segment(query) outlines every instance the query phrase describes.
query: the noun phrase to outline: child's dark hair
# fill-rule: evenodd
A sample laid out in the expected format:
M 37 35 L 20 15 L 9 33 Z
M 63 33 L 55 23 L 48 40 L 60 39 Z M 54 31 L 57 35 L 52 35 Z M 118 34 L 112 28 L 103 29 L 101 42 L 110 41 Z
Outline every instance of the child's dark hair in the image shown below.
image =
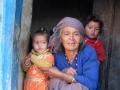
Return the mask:
M 102 32 L 103 26 L 103 22 L 100 20 L 98 16 L 97 16 L 91 15 L 93 16 L 88 16 L 86 22 L 85 23 L 85 27 L 89 22 L 93 21 L 99 23 L 100 29 L 100 35 Z
M 44 33 L 47 37 L 47 41 L 49 39 L 49 35 L 47 29 L 44 27 L 40 27 L 39 29 L 32 32 L 31 34 L 31 38 L 32 40 L 34 36 L 37 35 L 44 35 Z
M 30 36 L 29 47 L 28 52 L 30 52 L 32 48 L 32 45 L 34 36 L 39 35 L 44 35 L 45 34 L 47 38 L 47 41 L 49 41 L 49 35 L 47 29 L 44 27 L 40 27 L 39 29 L 32 32 L 31 32 Z

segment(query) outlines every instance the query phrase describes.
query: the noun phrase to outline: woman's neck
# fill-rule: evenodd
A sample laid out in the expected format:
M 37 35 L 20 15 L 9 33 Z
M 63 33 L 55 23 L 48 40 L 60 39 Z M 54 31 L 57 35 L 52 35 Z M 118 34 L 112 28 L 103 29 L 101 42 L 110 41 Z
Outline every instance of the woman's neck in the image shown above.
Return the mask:
M 78 50 L 71 51 L 69 50 L 65 50 L 65 54 L 68 60 L 70 61 L 74 60 L 74 59 L 78 53 Z

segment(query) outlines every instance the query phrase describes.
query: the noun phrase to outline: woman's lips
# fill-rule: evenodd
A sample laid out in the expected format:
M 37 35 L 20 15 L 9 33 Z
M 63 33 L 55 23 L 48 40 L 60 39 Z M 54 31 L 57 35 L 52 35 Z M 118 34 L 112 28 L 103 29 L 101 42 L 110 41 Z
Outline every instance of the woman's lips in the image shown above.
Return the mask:
M 68 45 L 75 45 L 75 43 L 68 43 Z
M 75 44 L 75 42 L 68 42 L 68 44 Z

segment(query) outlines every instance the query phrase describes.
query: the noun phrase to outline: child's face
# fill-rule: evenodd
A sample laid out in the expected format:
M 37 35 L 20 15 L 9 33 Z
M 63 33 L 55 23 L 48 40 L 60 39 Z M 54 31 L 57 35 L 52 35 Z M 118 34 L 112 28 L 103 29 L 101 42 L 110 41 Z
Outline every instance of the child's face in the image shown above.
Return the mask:
M 45 51 L 43 50 L 47 49 L 47 44 L 48 44 L 47 40 L 47 36 L 43 34 L 44 35 L 35 35 L 33 38 L 33 44 L 32 44 L 35 51 L 40 52 Z
M 98 22 L 90 21 L 85 27 L 85 29 L 87 37 L 92 38 L 90 39 L 94 39 L 97 38 L 100 30 L 100 27 Z

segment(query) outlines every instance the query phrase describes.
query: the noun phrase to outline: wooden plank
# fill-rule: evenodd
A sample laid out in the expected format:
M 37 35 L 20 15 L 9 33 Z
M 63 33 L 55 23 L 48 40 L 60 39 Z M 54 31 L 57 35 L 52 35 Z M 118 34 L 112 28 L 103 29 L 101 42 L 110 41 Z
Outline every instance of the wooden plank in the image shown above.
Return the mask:
M 1 21 L 2 20 L 0 23 L 3 23 L 1 24 L 0 33 L 1 31 L 0 38 L 0 61 L 1 59 L 0 64 L 0 68 L 1 66 L 0 70 L 1 74 L 0 72 L 0 82 L 2 82 L 1 85 L 0 90 L 11 90 L 11 83 L 12 83 L 11 81 L 12 77 L 11 79 L 12 75 L 12 65 L 13 53 L 12 49 L 13 51 L 13 37 L 14 27 L 15 11 L 16 4 L 14 3 L 16 3 L 15 0 L 2 0 L 0 3 L 1 4 L 3 5 L 0 5 L 0 9 L 1 8 L 4 10 L 0 10 L 2 13 Z
M 19 67 L 18 78 L 18 84 L 17 82 L 18 86 L 18 89 L 16 90 L 23 90 L 23 83 L 24 75 L 23 71 L 21 67 L 21 64 L 26 54 L 27 54 L 29 41 L 30 33 L 31 24 L 32 14 L 32 7 L 33 3 L 32 5 L 33 0 L 23 0 L 22 10 L 21 17 L 22 15 L 21 19 L 21 23 L 20 32 L 18 46 L 19 44 L 19 55 L 18 59 L 19 57 L 19 62 L 18 69 Z
M 119 87 L 120 81 L 120 76 L 119 78 L 120 74 L 120 71 L 119 73 L 120 69 L 120 19 L 119 21 L 120 15 L 120 1 L 119 0 L 115 0 L 115 12 L 113 13 L 115 13 L 114 17 L 115 17 L 113 21 L 112 20 L 113 24 L 112 26 L 113 28 L 113 35 L 112 39 L 113 43 L 112 44 L 112 49 L 111 47 L 112 51 L 112 56 L 111 54 L 112 58 L 111 56 L 110 66 L 110 70 L 109 83 L 108 84 L 109 88 L 107 89 L 112 90 L 120 90 L 120 85 Z
M 18 90 L 18 87 L 22 85 L 21 84 L 20 82 L 22 81 L 18 80 L 19 74 L 19 66 L 20 68 L 19 62 L 20 64 L 19 54 L 20 50 L 19 45 L 19 41 L 21 29 L 20 26 L 21 28 L 21 18 L 22 8 L 22 4 L 23 0 L 16 0 L 15 16 L 14 28 L 13 43 L 13 50 L 12 54 L 13 52 L 12 66 L 12 78 L 11 82 L 13 82 L 11 84 L 12 90 Z
M 102 17 L 105 24 L 105 29 L 104 33 L 105 37 L 104 41 L 107 43 L 105 43 L 107 47 L 107 49 L 106 47 L 108 57 L 107 66 L 107 70 L 108 68 L 107 72 L 108 76 L 105 78 L 108 78 L 108 82 L 107 82 L 108 87 L 104 89 L 107 90 L 105 89 L 112 90 L 120 90 L 120 85 L 119 87 L 120 80 L 119 75 L 120 77 L 120 66 L 119 68 L 120 64 L 120 38 L 119 40 L 120 36 L 120 19 L 119 21 L 120 13 L 120 1 L 118 0 L 95 0 L 94 7 L 94 13 L 97 14 Z
M 2 35 L 3 31 L 3 0 L 0 0 L 0 61 L 1 59 L 0 64 L 0 88 L 3 88 L 2 87 L 2 57 L 3 59 L 2 51 L 3 39 Z M 1 90 L 2 89 L 0 89 L 0 90 Z
M 99 16 L 101 16 L 99 17 L 103 20 L 104 24 L 104 31 L 102 35 L 102 38 L 105 44 L 107 56 L 107 59 L 103 66 L 104 66 L 104 68 L 103 75 L 104 75 L 103 79 L 105 79 L 105 85 L 103 81 L 102 90 L 108 90 L 108 82 L 110 82 L 109 79 L 109 74 L 110 74 L 109 72 L 110 68 L 109 70 L 110 66 L 111 62 L 110 63 L 112 56 L 112 48 L 111 50 L 112 46 L 112 42 L 113 44 L 112 40 L 113 30 L 113 26 L 112 26 L 114 22 L 113 21 L 115 16 L 114 15 L 115 9 L 114 0 L 94 0 L 94 2 L 93 13 Z

